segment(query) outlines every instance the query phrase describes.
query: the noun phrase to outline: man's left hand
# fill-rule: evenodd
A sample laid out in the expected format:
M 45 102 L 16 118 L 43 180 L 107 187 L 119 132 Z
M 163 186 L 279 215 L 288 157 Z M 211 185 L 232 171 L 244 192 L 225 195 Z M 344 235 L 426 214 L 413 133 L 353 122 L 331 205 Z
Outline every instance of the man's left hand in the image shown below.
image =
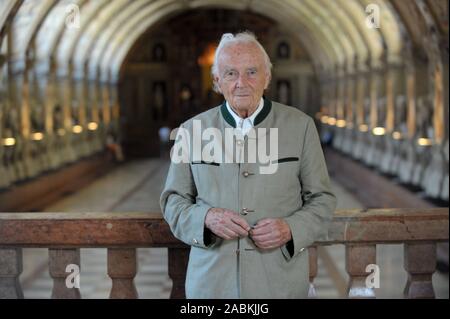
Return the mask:
M 262 249 L 271 249 L 283 246 L 285 244 L 292 239 L 292 236 L 290 228 L 286 221 L 282 219 L 274 219 L 270 218 L 261 220 L 257 223 L 253 229 L 251 229 L 249 233 L 256 246 Z

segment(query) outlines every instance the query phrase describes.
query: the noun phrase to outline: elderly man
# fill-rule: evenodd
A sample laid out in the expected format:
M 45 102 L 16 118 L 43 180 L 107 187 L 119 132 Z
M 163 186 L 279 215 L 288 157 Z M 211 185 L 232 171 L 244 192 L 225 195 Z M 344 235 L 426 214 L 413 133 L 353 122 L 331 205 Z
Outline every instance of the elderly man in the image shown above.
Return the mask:
M 174 151 L 165 187 L 160 200 L 164 216 L 176 237 L 191 246 L 186 281 L 186 298 L 307 298 L 309 286 L 309 264 L 307 247 L 326 234 L 335 206 L 335 198 L 330 189 L 328 174 L 316 128 L 312 119 L 297 109 L 274 102 L 262 97 L 271 80 L 271 64 L 268 55 L 252 33 L 246 32 L 235 35 L 229 34 L 223 35 L 216 52 L 214 64 L 212 70 L 215 88 L 226 97 L 223 104 L 196 116 L 181 125 L 176 143 L 185 143 L 184 160 L 174 160 Z M 195 137 L 209 129 L 212 137 L 233 129 L 231 152 L 221 141 L 213 141 L 228 160 L 216 156 L 213 161 L 202 158 L 207 152 L 198 153 L 207 141 L 202 140 L 196 151 Z M 261 156 L 254 160 L 256 152 L 251 146 L 265 147 L 268 143 L 266 138 L 270 138 L 270 163 L 261 161 Z M 269 164 L 275 169 L 261 170 Z M 201 123 L 201 133 L 195 131 Z

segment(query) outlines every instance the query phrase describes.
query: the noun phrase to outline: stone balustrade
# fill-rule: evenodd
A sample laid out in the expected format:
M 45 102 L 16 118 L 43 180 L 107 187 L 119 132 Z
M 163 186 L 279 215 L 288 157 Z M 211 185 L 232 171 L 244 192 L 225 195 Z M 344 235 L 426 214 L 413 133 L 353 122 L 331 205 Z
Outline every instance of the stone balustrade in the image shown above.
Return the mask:
M 175 238 L 160 213 L 115 213 L 0 213 L 0 298 L 23 298 L 23 293 L 19 281 L 19 277 L 22 271 L 22 247 L 49 248 L 49 271 L 53 281 L 52 298 L 81 298 L 79 289 L 66 284 L 68 274 L 66 266 L 71 264 L 80 265 L 80 248 L 108 248 L 107 272 L 112 281 L 111 298 L 139 298 L 134 282 L 137 271 L 136 247 L 167 247 L 169 276 L 174 281 L 170 298 L 184 298 L 184 285 L 189 247 Z M 436 243 L 448 241 L 449 226 L 448 221 L 449 213 L 448 208 L 436 208 L 432 209 L 393 209 L 347 210 L 336 211 L 327 238 L 318 241 L 309 248 L 310 264 L 311 297 L 315 297 L 314 280 L 317 274 L 317 246 L 344 244 L 346 248 L 346 270 L 349 275 L 348 298 L 375 298 L 374 288 L 366 287 L 367 265 L 376 264 L 376 244 L 404 244 L 404 267 L 409 276 L 404 291 L 405 298 L 435 298 L 434 291 L 431 279 L 436 267 Z

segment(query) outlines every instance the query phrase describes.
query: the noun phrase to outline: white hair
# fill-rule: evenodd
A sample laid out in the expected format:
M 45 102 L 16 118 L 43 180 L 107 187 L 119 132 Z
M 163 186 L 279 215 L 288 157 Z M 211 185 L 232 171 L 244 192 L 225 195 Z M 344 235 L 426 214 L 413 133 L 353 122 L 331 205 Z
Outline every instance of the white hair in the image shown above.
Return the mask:
M 219 77 L 218 62 L 219 57 L 224 47 L 228 46 L 232 44 L 241 43 L 252 43 L 256 45 L 261 51 L 263 55 L 266 69 L 266 73 L 271 77 L 272 64 L 268 55 L 264 48 L 257 39 L 253 32 L 248 31 L 244 31 L 246 32 L 241 32 L 234 35 L 231 33 L 226 33 L 222 35 L 221 39 L 217 48 L 216 48 L 214 60 L 211 71 L 214 81 L 214 91 L 220 93 L 220 91 L 215 80 L 215 77 Z

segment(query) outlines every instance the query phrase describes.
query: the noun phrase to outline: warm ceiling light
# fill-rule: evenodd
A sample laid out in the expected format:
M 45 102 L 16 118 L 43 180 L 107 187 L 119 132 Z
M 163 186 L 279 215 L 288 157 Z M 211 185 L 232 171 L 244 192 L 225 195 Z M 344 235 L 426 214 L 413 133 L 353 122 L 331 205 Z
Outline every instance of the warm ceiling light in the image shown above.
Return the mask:
M 368 125 L 364 124 L 362 124 L 359 126 L 359 130 L 362 132 L 367 132 L 368 130 Z
M 327 124 L 328 122 L 329 117 L 325 115 L 321 117 L 321 121 L 323 124 Z
M 334 126 L 336 123 L 336 119 L 332 117 L 329 117 L 328 119 L 328 123 L 329 125 Z
M 82 132 L 83 130 L 82 126 L 78 125 L 74 125 L 72 129 L 73 133 L 78 134 Z
M 214 44 L 208 44 L 203 53 L 198 59 L 198 64 L 202 66 L 212 66 L 212 63 L 213 65 L 215 55 L 216 47 Z
M 392 133 L 392 137 L 396 140 L 400 140 L 402 137 L 401 133 L 397 131 L 396 131 Z
M 433 144 L 432 140 L 428 138 L 419 138 L 417 141 L 418 145 L 423 146 L 429 146 Z
M 346 121 L 341 119 L 342 120 L 337 120 L 336 125 L 336 126 L 341 128 L 346 126 Z
M 3 141 L 3 145 L 6 146 L 11 146 L 15 145 L 15 138 L 4 138 Z
M 37 133 L 33 133 L 32 136 L 32 140 L 37 141 L 38 141 L 42 140 L 44 136 L 43 133 L 39 132 L 35 132 Z
M 375 135 L 380 136 L 385 134 L 385 128 L 381 127 L 376 127 L 372 129 L 372 133 Z
M 97 129 L 98 128 L 98 124 L 94 122 L 90 122 L 89 124 L 88 122 L 88 129 L 92 131 Z

